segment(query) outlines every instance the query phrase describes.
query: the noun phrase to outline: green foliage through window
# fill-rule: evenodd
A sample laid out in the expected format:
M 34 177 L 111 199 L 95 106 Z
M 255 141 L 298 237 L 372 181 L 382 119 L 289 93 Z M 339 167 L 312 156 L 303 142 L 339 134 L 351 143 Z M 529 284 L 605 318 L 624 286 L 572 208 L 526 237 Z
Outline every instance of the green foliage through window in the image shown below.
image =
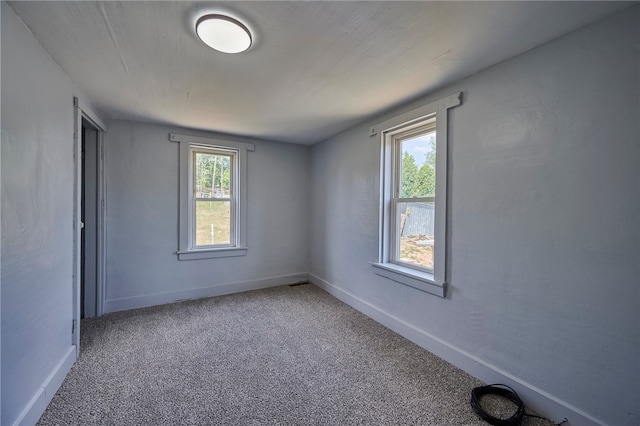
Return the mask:
M 195 190 L 197 198 L 227 198 L 230 194 L 231 156 L 209 153 L 195 152 Z
M 431 197 L 435 196 L 436 175 L 435 170 L 435 132 L 427 135 L 421 135 L 417 137 L 403 141 L 401 172 L 400 198 Z M 419 152 L 426 152 L 421 166 L 419 167 L 414 156 L 410 151 L 416 152 L 415 146 L 417 141 L 421 149 Z M 404 145 L 408 145 L 413 142 L 412 148 L 405 148 Z

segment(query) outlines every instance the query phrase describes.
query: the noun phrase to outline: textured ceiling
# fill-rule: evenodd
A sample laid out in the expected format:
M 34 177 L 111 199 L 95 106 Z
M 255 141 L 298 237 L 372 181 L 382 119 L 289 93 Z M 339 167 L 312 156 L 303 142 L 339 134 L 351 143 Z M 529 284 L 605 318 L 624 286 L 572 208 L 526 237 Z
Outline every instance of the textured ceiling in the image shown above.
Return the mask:
M 335 134 L 360 121 L 579 28 L 629 5 L 621 2 L 235 2 L 206 4 L 201 2 L 63 2 L 11 2 L 12 7 L 55 60 L 100 111 L 109 117 L 159 123 L 311 145 Z M 202 44 L 194 33 L 194 21 L 200 14 L 223 11 L 244 20 L 254 33 L 255 43 L 249 51 L 238 55 L 221 54 Z

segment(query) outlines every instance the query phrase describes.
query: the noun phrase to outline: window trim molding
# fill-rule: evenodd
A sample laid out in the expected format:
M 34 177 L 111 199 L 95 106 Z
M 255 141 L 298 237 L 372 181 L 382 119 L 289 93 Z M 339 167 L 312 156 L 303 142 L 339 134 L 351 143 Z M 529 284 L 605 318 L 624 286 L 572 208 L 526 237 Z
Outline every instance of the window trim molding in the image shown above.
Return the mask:
M 247 152 L 255 150 L 255 145 L 251 143 L 234 141 L 223 139 L 194 136 L 172 133 L 168 136 L 170 141 L 179 143 L 179 206 L 178 249 L 176 253 L 179 260 L 192 260 L 244 256 L 247 252 Z M 237 151 L 237 169 L 235 173 L 237 179 L 236 186 L 237 193 L 236 218 L 236 244 L 232 246 L 199 248 L 195 249 L 190 247 L 191 232 L 189 227 L 190 223 L 189 216 L 191 211 L 189 194 L 190 182 L 190 156 L 191 148 L 196 146 L 224 149 Z
M 370 137 L 378 135 L 381 147 L 380 158 L 380 197 L 381 203 L 379 215 L 379 257 L 377 262 L 370 262 L 376 274 L 408 286 L 442 297 L 446 297 L 447 278 L 446 263 L 447 218 L 448 202 L 447 189 L 448 173 L 447 169 L 448 159 L 448 110 L 462 104 L 462 92 L 458 92 L 439 100 L 414 109 L 370 127 L 369 132 Z M 434 115 L 436 120 L 436 193 L 434 243 L 434 272 L 430 273 L 389 262 L 392 236 L 390 222 L 393 218 L 392 204 L 394 179 L 392 167 L 393 155 L 393 136 L 424 124 Z

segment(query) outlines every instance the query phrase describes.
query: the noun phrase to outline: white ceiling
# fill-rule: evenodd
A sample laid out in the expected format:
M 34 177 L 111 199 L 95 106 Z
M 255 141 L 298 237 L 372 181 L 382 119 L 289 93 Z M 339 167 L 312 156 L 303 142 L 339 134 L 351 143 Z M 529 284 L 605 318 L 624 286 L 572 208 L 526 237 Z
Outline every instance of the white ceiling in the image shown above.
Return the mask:
M 630 2 L 239 2 L 213 3 L 174 1 L 152 2 L 126 1 L 122 2 L 53 1 L 49 2 L 14 2 L 10 4 L 44 47 L 98 109 L 108 117 L 162 123 L 240 135 L 305 144 L 316 143 L 374 115 L 572 31 L 628 6 Z M 224 11 L 243 20 L 253 31 L 255 44 L 248 52 L 236 55 L 221 54 L 205 46 L 195 35 L 194 22 L 202 13 Z

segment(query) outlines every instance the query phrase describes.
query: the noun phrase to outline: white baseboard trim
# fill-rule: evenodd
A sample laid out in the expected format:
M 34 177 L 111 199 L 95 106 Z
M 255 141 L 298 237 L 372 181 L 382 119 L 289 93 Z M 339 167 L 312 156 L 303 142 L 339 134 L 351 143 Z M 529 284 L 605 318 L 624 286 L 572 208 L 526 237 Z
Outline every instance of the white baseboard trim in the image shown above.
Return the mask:
M 526 406 L 550 418 L 557 424 L 564 419 L 568 419 L 566 426 L 599 425 L 604 424 L 601 420 L 529 383 L 457 347 L 394 316 L 313 274 L 309 272 L 308 281 L 369 317 L 409 340 L 482 381 L 486 383 L 502 383 L 512 387 L 522 399 Z
M 66 353 L 24 409 L 13 424 L 16 426 L 31 426 L 35 425 L 45 410 L 62 383 L 67 374 L 76 360 L 76 346 L 70 346 Z
M 223 284 L 206 287 L 173 292 L 169 292 L 115 299 L 105 300 L 104 313 L 120 311 L 177 302 L 187 300 L 217 296 L 283 285 L 305 282 L 308 282 L 308 272 L 292 274 L 247 281 Z

